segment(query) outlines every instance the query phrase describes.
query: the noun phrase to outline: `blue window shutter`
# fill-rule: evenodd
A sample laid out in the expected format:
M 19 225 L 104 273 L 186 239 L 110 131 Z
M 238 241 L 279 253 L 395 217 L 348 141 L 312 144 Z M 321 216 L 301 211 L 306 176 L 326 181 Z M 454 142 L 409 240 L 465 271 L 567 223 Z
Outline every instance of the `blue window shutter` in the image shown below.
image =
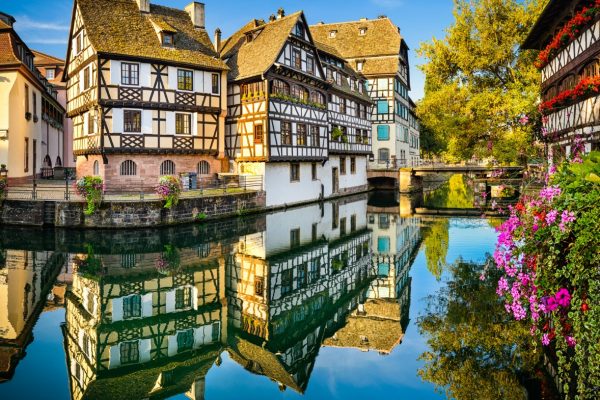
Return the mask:
M 387 125 L 378 125 L 377 128 L 377 139 L 380 140 L 389 140 L 389 126 Z

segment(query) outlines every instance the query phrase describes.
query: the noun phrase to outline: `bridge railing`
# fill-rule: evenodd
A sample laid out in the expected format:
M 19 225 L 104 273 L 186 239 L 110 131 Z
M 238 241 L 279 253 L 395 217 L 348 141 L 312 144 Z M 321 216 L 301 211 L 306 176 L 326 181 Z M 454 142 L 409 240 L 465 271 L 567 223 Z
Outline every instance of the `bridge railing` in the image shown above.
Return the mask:
M 417 167 L 425 164 L 420 160 L 418 161 L 408 160 L 388 158 L 389 159 L 369 159 L 369 167 L 372 169 L 395 169 L 411 167 Z

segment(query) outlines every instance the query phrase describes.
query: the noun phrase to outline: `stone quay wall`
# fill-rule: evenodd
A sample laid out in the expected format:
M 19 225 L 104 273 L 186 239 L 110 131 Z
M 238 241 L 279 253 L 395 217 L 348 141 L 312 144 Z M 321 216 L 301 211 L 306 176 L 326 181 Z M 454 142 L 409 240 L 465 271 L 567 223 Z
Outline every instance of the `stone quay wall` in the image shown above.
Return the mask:
M 44 225 L 69 228 L 136 228 L 173 225 L 193 222 L 205 219 L 209 220 L 229 217 L 264 211 L 266 203 L 266 196 L 264 191 L 180 199 L 179 203 L 170 209 L 165 209 L 163 201 L 119 201 L 103 202 L 92 215 L 84 215 L 85 204 L 81 202 L 47 201 L 41 200 L 3 200 L 0 212 L 0 223 L 7 225 L 40 226 Z

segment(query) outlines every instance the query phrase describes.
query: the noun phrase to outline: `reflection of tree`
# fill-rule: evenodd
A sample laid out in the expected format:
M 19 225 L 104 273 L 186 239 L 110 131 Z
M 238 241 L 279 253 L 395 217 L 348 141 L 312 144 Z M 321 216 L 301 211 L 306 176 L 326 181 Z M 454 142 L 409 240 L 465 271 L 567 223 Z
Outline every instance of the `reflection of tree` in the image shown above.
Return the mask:
M 439 280 L 446 265 L 446 258 L 448 249 L 449 237 L 449 220 L 445 218 L 439 218 L 425 228 L 424 237 L 425 254 L 428 270 Z
M 436 208 L 473 208 L 474 199 L 473 196 L 473 190 L 471 186 L 469 186 L 464 175 L 460 174 L 456 174 L 451 176 L 447 183 L 443 185 L 439 188 L 431 192 L 424 195 L 424 202 L 427 207 Z
M 519 381 L 519 372 L 531 370 L 537 359 L 536 355 L 529 345 L 529 333 L 526 325 L 512 319 L 505 311 L 495 292 L 497 269 L 492 267 L 487 272 L 490 276 L 483 282 L 479 278 L 484 266 L 465 263 L 460 261 L 450 267 L 452 277 L 447 286 L 438 293 L 430 297 L 426 315 L 420 318 L 418 322 L 421 333 L 428 336 L 428 344 L 431 350 L 420 355 L 427 365 L 418 372 L 422 378 L 445 390 L 447 397 L 459 399 L 525 399 L 525 392 Z

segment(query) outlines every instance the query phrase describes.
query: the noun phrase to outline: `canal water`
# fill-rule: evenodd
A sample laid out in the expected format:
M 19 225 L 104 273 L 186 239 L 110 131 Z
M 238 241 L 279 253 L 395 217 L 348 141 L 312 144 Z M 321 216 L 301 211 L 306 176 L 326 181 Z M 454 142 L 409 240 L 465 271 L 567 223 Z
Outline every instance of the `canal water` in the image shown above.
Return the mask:
M 448 387 L 455 398 L 480 389 L 481 398 L 524 398 L 530 370 L 514 345 L 522 331 L 512 334 L 494 294 L 494 282 L 480 277 L 494 274 L 487 261 L 494 248 L 497 221 L 479 218 L 419 218 L 403 208 L 399 198 L 376 193 L 267 214 L 173 228 L 125 231 L 73 231 L 2 228 L 0 246 L 0 399 L 142 399 L 174 398 L 183 399 L 372 398 L 445 399 Z

